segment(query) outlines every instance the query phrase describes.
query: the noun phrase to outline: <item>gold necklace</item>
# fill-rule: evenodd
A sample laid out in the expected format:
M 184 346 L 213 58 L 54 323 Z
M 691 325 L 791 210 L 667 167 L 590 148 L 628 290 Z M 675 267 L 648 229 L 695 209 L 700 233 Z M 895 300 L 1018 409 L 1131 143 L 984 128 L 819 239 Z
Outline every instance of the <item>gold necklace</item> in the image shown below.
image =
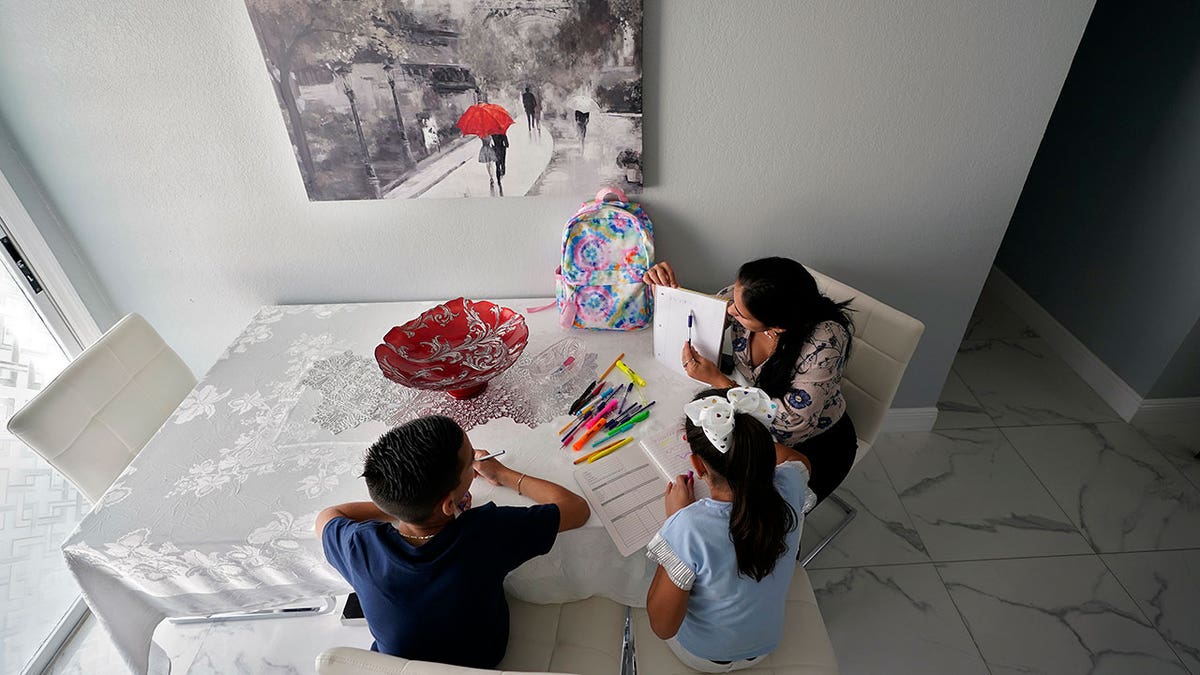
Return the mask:
M 404 533 L 397 530 L 401 535 L 403 537 L 410 539 L 425 541 L 431 539 L 441 532 L 440 528 L 439 531 L 429 535 L 413 535 Z

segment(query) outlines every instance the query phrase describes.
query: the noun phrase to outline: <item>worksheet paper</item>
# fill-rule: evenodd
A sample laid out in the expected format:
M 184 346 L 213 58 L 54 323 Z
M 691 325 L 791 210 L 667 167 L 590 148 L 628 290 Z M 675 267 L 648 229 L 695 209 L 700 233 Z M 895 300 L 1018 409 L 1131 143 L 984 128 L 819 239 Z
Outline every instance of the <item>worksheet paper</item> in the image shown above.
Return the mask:
M 688 319 L 690 313 L 694 318 L 690 333 L 692 345 L 703 357 L 715 363 L 719 363 L 725 320 L 727 303 L 723 299 L 689 290 L 656 285 L 655 290 L 654 322 L 654 351 L 656 359 L 677 373 L 687 376 L 681 357 L 683 346 L 689 339 Z
M 647 545 L 666 520 L 664 495 L 668 481 L 691 470 L 690 448 L 682 438 L 682 429 L 676 428 L 660 432 L 639 442 L 643 452 L 618 451 L 595 462 L 583 465 L 575 471 L 575 478 L 592 511 L 600 520 L 622 555 L 627 556 Z M 696 500 L 711 497 L 707 483 L 698 479 L 692 482 Z
M 618 451 L 598 461 L 584 465 L 575 471 L 575 478 L 585 498 L 610 535 L 622 556 L 628 556 L 645 546 L 665 521 L 665 480 L 642 452 L 624 452 Z

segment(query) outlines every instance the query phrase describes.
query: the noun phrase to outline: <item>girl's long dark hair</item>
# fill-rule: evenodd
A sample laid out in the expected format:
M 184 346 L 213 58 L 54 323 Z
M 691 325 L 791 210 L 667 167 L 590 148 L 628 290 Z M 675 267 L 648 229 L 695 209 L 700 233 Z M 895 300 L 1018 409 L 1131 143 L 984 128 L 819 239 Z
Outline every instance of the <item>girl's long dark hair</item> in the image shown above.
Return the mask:
M 766 427 L 756 419 L 746 414 L 735 414 L 734 427 L 727 452 L 722 454 L 708 440 L 701 427 L 685 419 L 686 437 L 693 453 L 702 458 L 709 469 L 723 479 L 732 491 L 732 510 L 729 527 L 736 555 L 739 573 L 760 581 L 773 571 L 777 562 L 787 551 L 786 536 L 799 525 L 796 512 L 774 487 L 775 459 L 774 441 Z M 728 389 L 712 389 L 700 393 L 697 398 L 724 396 Z
M 846 328 L 848 335 L 844 353 L 848 357 L 850 337 L 853 331 L 848 306 L 851 301 L 838 303 L 820 293 L 813 275 L 798 261 L 780 257 L 769 257 L 747 262 L 741 266 L 737 277 L 742 289 L 742 301 L 746 310 L 756 319 L 768 326 L 783 329 L 773 354 L 763 365 L 756 384 L 774 398 L 781 398 L 787 394 L 804 344 L 819 324 L 826 321 L 833 321 Z

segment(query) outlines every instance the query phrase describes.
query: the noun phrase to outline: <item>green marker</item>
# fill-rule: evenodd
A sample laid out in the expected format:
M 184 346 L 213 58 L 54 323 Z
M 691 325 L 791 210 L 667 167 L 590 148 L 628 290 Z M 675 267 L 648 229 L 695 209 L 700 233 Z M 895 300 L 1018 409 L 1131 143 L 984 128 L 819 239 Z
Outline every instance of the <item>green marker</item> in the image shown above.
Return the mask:
M 638 423 L 648 418 L 650 411 L 647 409 L 636 415 L 627 422 L 623 424 L 619 427 L 608 432 L 606 438 L 628 430 Z

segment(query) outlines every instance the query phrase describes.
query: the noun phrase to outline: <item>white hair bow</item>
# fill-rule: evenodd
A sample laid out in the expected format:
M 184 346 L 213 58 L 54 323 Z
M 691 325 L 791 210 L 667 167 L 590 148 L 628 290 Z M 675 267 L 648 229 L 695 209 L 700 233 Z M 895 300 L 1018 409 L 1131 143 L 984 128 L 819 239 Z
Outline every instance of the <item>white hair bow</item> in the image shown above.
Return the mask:
M 693 423 L 701 427 L 708 439 L 719 452 L 724 453 L 728 451 L 728 443 L 734 427 L 734 415 L 738 413 L 747 414 L 758 420 L 768 427 L 775 418 L 777 406 L 762 389 L 737 387 L 728 390 L 726 397 L 712 396 L 690 402 L 684 406 L 684 412 Z

